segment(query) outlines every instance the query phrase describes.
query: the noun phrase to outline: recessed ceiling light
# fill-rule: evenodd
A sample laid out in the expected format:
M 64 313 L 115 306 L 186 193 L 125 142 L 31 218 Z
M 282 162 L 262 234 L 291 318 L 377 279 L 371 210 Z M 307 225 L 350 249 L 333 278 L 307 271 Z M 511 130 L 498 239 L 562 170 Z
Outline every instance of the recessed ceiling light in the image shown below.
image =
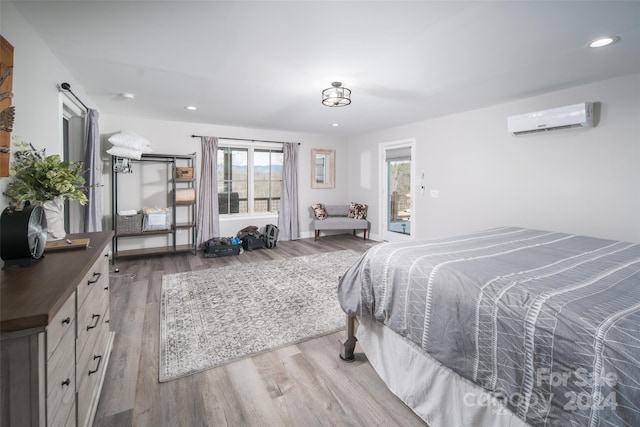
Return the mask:
M 134 99 L 135 97 L 136 96 L 132 93 L 121 93 L 120 96 L 121 98 L 126 99 Z
M 596 39 L 589 43 L 589 47 L 595 48 L 607 46 L 612 44 L 615 43 L 620 40 L 620 38 L 616 36 L 606 36 L 608 37 L 603 37 Z
M 193 111 L 198 109 L 197 108 L 196 106 L 186 106 L 184 108 L 187 110 Z
M 338 123 L 332 123 L 331 126 L 336 127 L 340 126 L 339 125 Z

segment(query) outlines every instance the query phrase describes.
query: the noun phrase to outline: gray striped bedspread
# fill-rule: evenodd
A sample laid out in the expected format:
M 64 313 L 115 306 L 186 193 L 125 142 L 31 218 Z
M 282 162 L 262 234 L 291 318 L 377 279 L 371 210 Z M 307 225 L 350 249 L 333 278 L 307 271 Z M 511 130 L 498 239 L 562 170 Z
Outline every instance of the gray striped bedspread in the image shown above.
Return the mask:
M 488 390 L 513 412 L 531 425 L 594 426 L 640 426 L 640 245 L 582 236 L 511 227 L 505 227 L 449 238 L 382 244 L 372 247 L 341 279 L 338 290 L 341 305 L 346 314 L 373 317 L 413 343 L 456 373 Z

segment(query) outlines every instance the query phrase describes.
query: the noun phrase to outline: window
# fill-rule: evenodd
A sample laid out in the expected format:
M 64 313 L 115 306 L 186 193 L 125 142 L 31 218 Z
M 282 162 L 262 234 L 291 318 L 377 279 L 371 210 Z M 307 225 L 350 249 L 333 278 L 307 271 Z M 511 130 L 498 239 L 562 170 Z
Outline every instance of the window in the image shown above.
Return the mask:
M 243 214 L 278 213 L 280 206 L 280 196 L 282 176 L 283 156 L 281 147 L 258 147 L 224 146 L 220 145 L 218 149 L 217 156 L 217 171 L 219 211 L 220 215 L 235 214 Z
M 253 175 L 254 181 L 253 190 L 253 212 L 278 212 L 280 208 L 280 202 L 282 175 L 283 157 L 282 151 L 274 151 L 266 149 L 255 149 L 253 155 Z

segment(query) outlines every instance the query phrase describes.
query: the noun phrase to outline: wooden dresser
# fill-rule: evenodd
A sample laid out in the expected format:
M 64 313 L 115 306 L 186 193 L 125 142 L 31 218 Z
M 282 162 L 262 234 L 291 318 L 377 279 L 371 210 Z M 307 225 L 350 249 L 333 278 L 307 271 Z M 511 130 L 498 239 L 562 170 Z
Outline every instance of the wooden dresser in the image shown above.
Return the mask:
M 69 235 L 71 239 L 90 238 L 89 248 L 48 252 L 29 267 L 18 267 L 0 271 L 0 426 L 91 426 L 95 414 L 114 337 L 109 327 L 109 254 L 113 232 Z

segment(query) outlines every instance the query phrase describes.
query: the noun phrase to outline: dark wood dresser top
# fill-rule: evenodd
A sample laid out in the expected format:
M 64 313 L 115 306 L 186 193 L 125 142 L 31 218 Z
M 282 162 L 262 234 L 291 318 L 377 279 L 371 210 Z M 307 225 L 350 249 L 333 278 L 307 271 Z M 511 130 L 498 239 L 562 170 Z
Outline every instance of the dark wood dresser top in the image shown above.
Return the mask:
M 89 248 L 64 250 L 50 252 L 45 250 L 44 257 L 34 261 L 30 267 L 14 267 L 7 270 L 0 270 L 0 332 L 5 332 L 46 327 L 50 321 L 98 259 L 106 246 L 111 243 L 113 231 L 106 232 L 73 234 L 66 237 L 70 239 L 90 238 Z

